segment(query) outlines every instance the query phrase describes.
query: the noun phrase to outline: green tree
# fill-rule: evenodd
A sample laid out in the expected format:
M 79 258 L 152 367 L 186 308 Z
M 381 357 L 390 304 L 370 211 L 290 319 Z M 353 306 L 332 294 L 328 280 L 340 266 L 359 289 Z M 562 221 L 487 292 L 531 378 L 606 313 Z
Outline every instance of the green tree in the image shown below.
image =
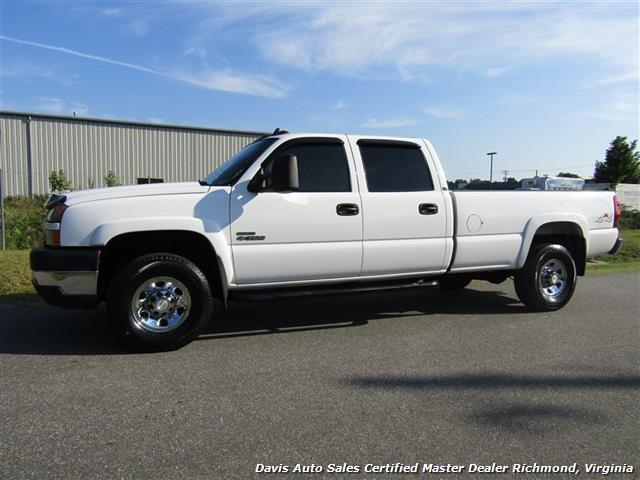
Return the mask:
M 53 193 L 59 193 L 71 190 L 71 183 L 66 177 L 64 170 L 60 170 L 58 171 L 51 171 L 49 175 L 49 181 L 50 191 Z
M 640 152 L 636 151 L 637 140 L 630 142 L 627 141 L 627 137 L 617 136 L 611 143 L 606 153 L 604 162 L 596 161 L 594 175 L 594 180 L 599 183 L 607 183 L 611 184 L 624 183 L 640 183 Z
M 109 171 L 106 176 L 104 180 L 107 187 L 112 187 L 119 186 L 119 184 L 115 175 L 113 171 Z
M 557 177 L 570 178 L 581 178 L 580 175 L 574 173 L 568 172 L 559 172 L 557 175 Z

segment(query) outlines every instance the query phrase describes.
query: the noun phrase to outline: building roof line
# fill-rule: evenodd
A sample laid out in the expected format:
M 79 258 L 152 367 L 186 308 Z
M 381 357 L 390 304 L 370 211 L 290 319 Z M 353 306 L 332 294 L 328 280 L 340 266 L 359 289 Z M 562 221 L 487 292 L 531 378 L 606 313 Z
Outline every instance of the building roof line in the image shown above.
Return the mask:
M 0 110 L 0 116 L 4 117 L 7 116 L 37 119 L 48 119 L 69 121 L 81 123 L 82 122 L 100 124 L 107 124 L 125 126 L 134 126 L 158 129 L 179 130 L 198 131 L 212 133 L 221 133 L 259 136 L 268 134 L 268 132 L 253 131 L 247 130 L 237 130 L 199 126 L 181 125 L 123 120 L 104 118 L 51 114 L 45 113 L 25 112 L 4 110 Z

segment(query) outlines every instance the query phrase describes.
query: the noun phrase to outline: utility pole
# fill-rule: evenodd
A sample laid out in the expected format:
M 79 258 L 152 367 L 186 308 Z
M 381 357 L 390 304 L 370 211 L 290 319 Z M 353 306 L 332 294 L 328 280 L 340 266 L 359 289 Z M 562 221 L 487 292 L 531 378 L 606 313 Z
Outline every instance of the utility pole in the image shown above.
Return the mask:
M 33 198 L 34 183 L 33 174 L 32 150 L 31 137 L 31 125 L 32 117 L 28 116 L 25 121 L 26 135 L 27 171 L 27 190 L 29 198 Z
M 503 182 L 506 183 L 507 183 L 508 176 L 509 172 L 508 170 L 502 170 L 503 178 Z
M 490 190 L 492 190 L 492 182 L 493 164 L 493 156 L 497 154 L 497 152 L 489 152 L 485 155 L 490 156 Z

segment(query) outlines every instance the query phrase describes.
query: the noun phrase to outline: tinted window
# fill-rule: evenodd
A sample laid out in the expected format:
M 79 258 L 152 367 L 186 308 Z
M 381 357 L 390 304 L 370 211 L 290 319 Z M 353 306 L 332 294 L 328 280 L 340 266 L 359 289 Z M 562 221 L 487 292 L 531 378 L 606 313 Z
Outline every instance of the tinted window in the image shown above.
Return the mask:
M 367 143 L 359 145 L 366 176 L 368 191 L 373 192 L 391 192 L 424 191 L 433 190 L 433 184 L 430 173 L 423 155 L 419 148 L 411 146 L 384 144 Z
M 278 157 L 285 155 L 295 155 L 298 160 L 298 164 L 300 192 L 344 192 L 351 191 L 349 168 L 343 145 L 332 143 L 319 143 L 305 142 L 285 148 L 277 153 Z
M 235 155 L 226 161 L 210 174 L 201 181 L 207 184 L 213 186 L 233 185 L 239 179 L 249 166 L 277 140 L 277 137 L 268 137 L 256 141 L 248 145 Z

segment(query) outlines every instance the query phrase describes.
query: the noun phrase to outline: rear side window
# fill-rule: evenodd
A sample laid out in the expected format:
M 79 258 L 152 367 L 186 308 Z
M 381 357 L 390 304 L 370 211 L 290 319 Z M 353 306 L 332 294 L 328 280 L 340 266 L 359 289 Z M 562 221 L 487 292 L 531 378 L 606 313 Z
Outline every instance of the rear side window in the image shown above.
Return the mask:
M 359 144 L 360 150 L 366 176 L 368 192 L 394 192 L 429 191 L 434 189 L 432 179 L 425 159 L 420 149 L 409 144 L 389 144 L 368 142 Z
M 298 160 L 298 164 L 300 187 L 299 192 L 351 192 L 350 173 L 343 144 L 322 142 L 323 143 L 305 142 L 284 149 L 277 155 L 295 155 Z

